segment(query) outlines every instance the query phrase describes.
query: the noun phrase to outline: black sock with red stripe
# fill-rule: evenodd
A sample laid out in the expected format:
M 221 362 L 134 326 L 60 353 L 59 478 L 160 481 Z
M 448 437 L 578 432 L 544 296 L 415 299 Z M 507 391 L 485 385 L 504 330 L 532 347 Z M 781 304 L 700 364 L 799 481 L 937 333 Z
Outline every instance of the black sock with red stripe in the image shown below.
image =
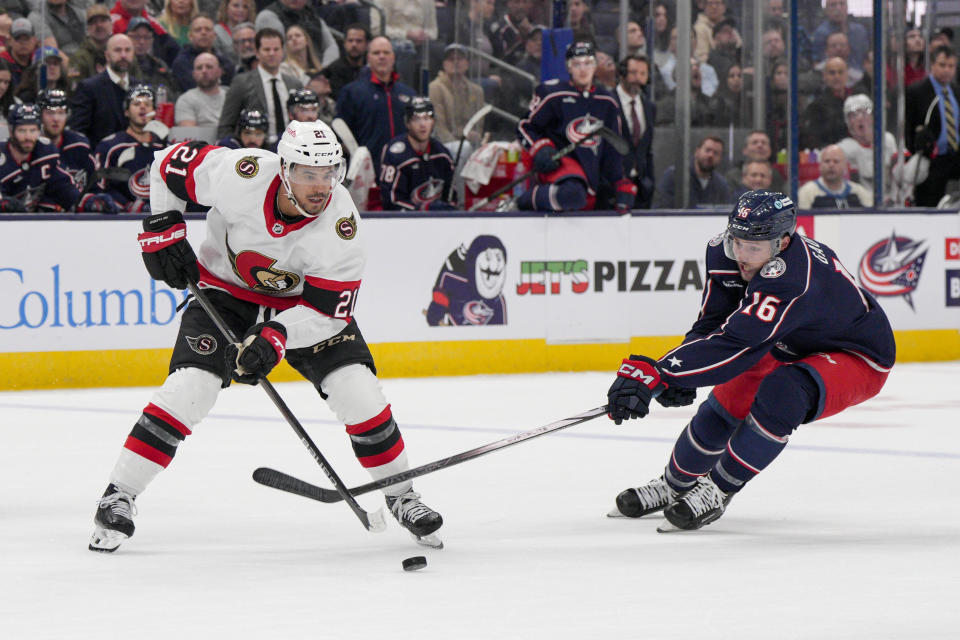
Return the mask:
M 176 452 L 178 446 L 192 431 L 161 408 L 151 403 L 145 407 L 143 413 L 133 428 L 125 443 L 124 448 L 165 468 L 168 466 Z

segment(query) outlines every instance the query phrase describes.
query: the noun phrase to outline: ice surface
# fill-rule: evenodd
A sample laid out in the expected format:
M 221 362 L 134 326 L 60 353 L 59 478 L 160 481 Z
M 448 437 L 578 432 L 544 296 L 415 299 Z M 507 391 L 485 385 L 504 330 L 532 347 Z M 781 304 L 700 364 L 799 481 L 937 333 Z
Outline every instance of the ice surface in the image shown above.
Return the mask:
M 0 393 L 0 639 L 304 638 L 738 638 L 960 638 L 960 385 L 960 364 L 898 364 L 880 397 L 840 415 L 799 429 L 785 452 L 734 500 L 724 518 L 700 531 L 661 535 L 654 531 L 660 519 L 606 519 L 616 493 L 660 474 L 674 439 L 696 408 L 654 409 L 647 419 L 617 427 L 603 417 L 421 478 L 415 486 L 445 518 L 443 551 L 418 548 L 392 520 L 386 533 L 368 534 L 344 504 L 322 505 L 257 485 L 249 477 L 256 466 L 271 466 L 322 485 L 327 480 L 260 389 L 236 386 L 223 393 L 211 415 L 182 446 L 174 462 L 138 501 L 137 535 L 111 556 L 86 551 L 95 506 L 124 439 L 152 391 L 146 388 Z M 610 373 L 383 380 L 414 466 L 603 405 Z M 370 480 L 354 459 L 343 429 L 308 384 L 280 384 L 278 389 L 349 486 Z M 403 572 L 402 559 L 425 554 L 430 565 L 418 573 Z M 367 509 L 383 504 L 377 493 L 359 498 Z

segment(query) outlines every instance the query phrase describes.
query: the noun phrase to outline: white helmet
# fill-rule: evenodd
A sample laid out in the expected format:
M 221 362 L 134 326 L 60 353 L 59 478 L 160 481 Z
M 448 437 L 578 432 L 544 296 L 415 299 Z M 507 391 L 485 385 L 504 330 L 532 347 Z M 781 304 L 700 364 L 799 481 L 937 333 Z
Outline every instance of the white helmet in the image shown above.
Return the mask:
M 343 182 L 346 172 L 346 166 L 341 145 L 333 131 L 320 120 L 313 122 L 290 121 L 278 143 L 277 151 L 281 158 L 281 180 L 287 192 L 287 196 L 302 215 L 313 217 L 320 214 L 311 214 L 305 211 L 293 196 L 290 173 L 295 165 L 304 165 L 318 167 L 334 167 L 333 187 Z
M 872 114 L 873 108 L 873 102 L 866 94 L 856 94 L 845 99 L 843 106 L 843 111 L 845 119 L 848 119 L 851 114 L 860 111 L 865 111 Z

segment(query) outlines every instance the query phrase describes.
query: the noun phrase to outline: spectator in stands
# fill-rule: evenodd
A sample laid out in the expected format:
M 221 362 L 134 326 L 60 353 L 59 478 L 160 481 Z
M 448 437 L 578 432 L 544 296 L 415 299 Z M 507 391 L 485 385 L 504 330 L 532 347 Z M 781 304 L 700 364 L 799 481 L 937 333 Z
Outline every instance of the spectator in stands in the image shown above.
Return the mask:
M 429 84 L 429 97 L 434 107 L 435 127 L 432 134 L 443 143 L 458 143 L 464 127 L 473 114 L 484 105 L 483 88 L 466 77 L 469 64 L 465 49 L 460 44 L 450 44 L 445 49 L 442 70 L 438 72 L 437 77 Z M 467 139 L 474 149 L 480 141 L 482 127 L 478 126 L 468 133 Z M 469 157 L 465 152 L 462 156 Z
M 193 72 L 194 68 L 194 59 L 201 53 L 211 53 L 218 58 L 222 71 L 224 84 L 228 84 L 232 81 L 234 74 L 234 66 L 229 57 L 213 48 L 216 40 L 211 17 L 199 13 L 189 23 L 188 41 L 181 49 L 171 68 L 173 75 L 181 89 L 185 91 L 194 88 Z M 180 0 L 170 0 L 175 3 Z
M 736 127 L 749 127 L 753 120 L 753 103 L 752 96 L 746 89 L 743 76 L 743 69 L 739 63 L 734 63 L 720 69 L 721 77 L 721 84 L 715 96 L 723 105 L 722 118 L 720 124 L 726 126 L 731 124 Z
M 594 79 L 595 84 L 602 86 L 610 92 L 614 91 L 617 84 L 617 74 L 616 65 L 612 57 L 603 51 L 598 50 L 596 53 L 597 67 Z
M 769 21 L 765 26 L 762 32 L 761 39 L 762 52 L 768 67 L 775 60 L 784 57 L 786 53 L 786 47 L 785 28 L 782 22 L 778 21 Z
M 80 81 L 102 72 L 106 64 L 104 54 L 107 41 L 113 33 L 113 28 L 109 11 L 104 5 L 94 4 L 87 9 L 86 18 L 86 36 L 71 59 L 68 69 L 68 80 L 73 85 Z
M 217 141 L 216 145 L 233 149 L 244 148 L 267 148 L 266 144 L 268 121 L 267 116 L 261 111 L 257 109 L 245 109 L 240 112 L 236 132 L 232 135 L 224 137 Z
M 741 151 L 741 161 L 735 166 L 728 170 L 725 176 L 729 184 L 736 185 L 742 182 L 746 164 L 755 161 L 769 163 L 773 155 L 770 137 L 764 130 L 752 130 L 744 140 L 744 145 Z M 773 190 L 783 192 L 785 186 L 783 177 L 779 171 L 774 171 L 771 177 Z
M 566 26 L 572 29 L 574 42 L 583 41 L 595 42 L 597 38 L 596 30 L 593 23 L 590 7 L 585 0 L 568 0 L 567 5 L 567 11 Z
M 71 101 L 71 111 L 68 123 L 70 128 L 87 136 L 94 147 L 105 137 L 124 128 L 126 124 L 124 102 L 126 92 L 131 85 L 130 70 L 134 60 L 133 45 L 129 37 L 123 34 L 115 34 L 108 40 L 105 52 L 106 68 L 102 73 L 82 81 L 76 86 Z
M 281 65 L 281 72 L 296 77 L 302 84 L 306 85 L 312 75 L 321 71 L 321 66 L 315 48 L 304 30 L 298 25 L 291 25 L 286 32 L 286 56 L 284 61 Z
M 125 34 L 129 23 L 133 17 L 143 17 L 149 21 L 154 30 L 154 47 L 152 53 L 163 60 L 169 65 L 173 62 L 179 52 L 180 46 L 177 42 L 158 21 L 148 14 L 145 8 L 146 0 L 119 0 L 110 11 L 113 21 L 113 34 Z M 89 17 L 89 12 L 93 7 L 88 10 Z
M 34 52 L 37 48 L 38 44 L 32 23 L 25 17 L 14 20 L 11 26 L 11 38 L 8 42 L 7 48 L 0 52 L 0 57 L 9 64 L 13 75 L 13 87 L 19 86 L 23 72 L 31 63 Z
M 424 57 L 423 51 L 426 46 L 430 59 L 435 60 L 442 57 L 441 49 L 435 46 L 431 49 L 431 42 L 438 39 L 436 4 L 434 0 L 379 0 L 378 5 L 383 9 L 386 25 L 385 34 L 392 42 L 396 58 L 396 68 L 401 77 L 412 79 L 420 79 L 420 61 Z
M 789 66 L 783 58 L 774 60 L 770 65 L 768 79 L 769 92 L 767 102 L 767 127 L 772 149 L 785 149 L 787 145 L 788 116 Z
M 8 63 L 4 60 L 0 59 L 0 122 L 6 123 L 6 116 L 9 108 L 14 102 L 14 92 L 12 82 L 12 73 Z
M 68 56 L 72 56 L 86 37 L 84 3 L 80 0 L 37 0 L 37 6 L 28 16 L 34 28 L 35 33 L 39 33 L 41 40 L 51 36 L 55 39 L 57 48 Z M 39 6 L 41 2 L 46 2 L 45 19 L 46 25 Z
M 690 126 L 697 127 L 708 127 L 725 126 L 728 117 L 725 111 L 725 105 L 716 95 L 708 96 L 702 88 L 702 65 L 691 59 L 690 78 L 691 85 L 690 100 Z M 672 92 L 657 100 L 657 119 L 656 124 L 668 124 L 674 122 L 676 105 L 676 93 Z
M 370 40 L 367 57 L 369 75 L 365 74 L 343 88 L 337 98 L 338 117 L 342 118 L 353 133 L 359 145 L 368 147 L 378 170 L 381 150 L 388 140 L 405 132 L 404 115 L 404 105 L 416 94 L 412 88 L 402 83 L 394 68 L 395 58 L 390 40 L 382 35 Z
M 66 128 L 68 113 L 68 99 L 65 91 L 58 89 L 46 89 L 40 91 L 37 100 L 37 106 L 40 111 L 41 125 L 41 134 L 48 139 L 60 154 L 60 167 L 70 175 L 75 187 L 79 192 L 84 193 L 89 181 L 94 181 L 95 163 L 89 141 L 85 136 Z
M 235 72 L 239 74 L 243 72 L 254 70 L 257 64 L 256 37 L 256 30 L 253 23 L 242 23 L 236 26 L 233 30 L 233 57 L 238 60 Z
M 660 1 L 655 4 L 653 19 L 653 59 L 654 66 L 658 68 L 662 66 L 669 56 L 670 52 L 669 48 L 673 26 L 673 5 Z
M 676 27 L 671 32 L 670 54 L 662 67 L 658 67 L 660 78 L 666 91 L 674 91 L 676 87 L 676 54 L 678 38 Z M 708 63 L 699 63 L 700 89 L 705 96 L 710 97 L 714 95 L 719 86 L 719 77 L 713 66 Z M 698 38 L 695 31 L 691 29 L 691 51 L 697 47 Z M 662 97 L 663 91 L 658 91 L 657 95 Z
M 407 211 L 426 210 L 452 210 L 457 208 L 447 199 L 453 177 L 453 159 L 444 145 L 431 135 L 435 123 L 433 106 L 428 98 L 414 97 L 404 107 L 405 132 L 389 140 L 383 147 L 378 175 L 378 183 L 384 210 L 403 210 Z
M 757 160 L 744 161 L 741 171 L 740 177 L 736 182 L 734 192 L 735 199 L 744 193 L 751 190 L 770 189 L 772 183 L 774 172 L 769 162 Z
M 839 145 L 847 160 L 851 173 L 851 178 L 861 183 L 869 192 L 874 193 L 874 164 L 873 151 L 874 129 L 873 102 L 867 95 L 857 94 L 847 98 L 844 104 L 844 115 L 849 135 L 840 141 Z M 894 185 L 891 176 L 892 161 L 897 151 L 896 138 L 887 130 L 883 137 L 884 189 L 886 203 L 892 202 L 894 194 Z
M 265 28 L 256 34 L 257 57 L 258 63 L 255 70 L 241 74 L 235 78 L 228 91 L 221 114 L 218 135 L 227 136 L 235 131 L 240 113 L 244 109 L 256 109 L 267 115 L 269 120 L 268 135 L 268 144 L 276 141 L 282 133 L 287 123 L 286 104 L 290 90 L 302 88 L 300 81 L 291 76 L 281 74 L 279 70 L 283 57 L 283 35 L 274 29 Z
M 193 79 L 195 87 L 187 91 L 177 99 L 175 109 L 175 121 L 177 126 L 217 127 L 227 92 L 227 87 L 221 85 L 222 71 L 218 58 L 211 53 L 204 52 L 197 55 L 193 65 Z
M 798 80 L 800 92 L 804 94 L 816 93 L 823 85 L 823 69 L 828 59 L 839 58 L 845 61 L 850 59 L 851 51 L 847 35 L 842 32 L 835 32 L 827 36 L 826 43 L 825 57 L 807 72 L 801 74 Z M 847 68 L 845 86 L 857 92 L 864 91 L 865 71 L 856 69 L 848 64 Z M 868 60 L 870 55 L 868 51 Z
M 917 28 L 909 28 L 906 32 L 904 40 L 905 47 L 903 85 L 904 89 L 914 83 L 925 78 L 927 74 L 925 63 L 925 55 L 926 49 L 922 31 Z M 888 90 L 892 90 L 896 83 L 896 71 L 890 59 L 886 67 L 886 80 Z M 898 39 L 892 36 L 890 41 L 892 49 L 897 46 Z
M 735 22 L 729 18 L 725 18 L 713 26 L 713 45 L 709 52 L 707 62 L 716 69 L 722 76 L 722 70 L 726 69 L 735 64 L 740 65 L 742 58 L 742 48 L 737 44 Z M 721 88 L 723 83 L 721 77 Z
M 930 46 L 931 51 L 937 47 L 944 46 L 952 48 L 954 33 L 952 28 L 946 26 L 937 29 L 931 37 Z
M 523 44 L 526 37 L 533 28 L 534 24 L 530 19 L 530 13 L 532 6 L 531 0 L 507 0 L 505 13 L 497 26 L 495 36 L 492 43 L 495 55 L 509 64 L 515 63 L 523 53 Z M 574 3 L 582 0 L 574 0 L 568 3 L 568 12 Z
M 153 28 L 145 18 L 138 16 L 131 19 L 128 24 L 127 33 L 133 43 L 138 80 L 157 89 L 161 87 L 166 89 L 168 100 L 175 101 L 180 92 L 179 86 L 166 63 L 152 53 L 155 36 Z
M 182 48 L 190 43 L 189 34 L 191 27 L 192 21 L 199 11 L 198 9 L 197 0 L 165 0 L 163 11 L 157 20 Z
M 68 93 L 70 88 L 65 74 L 63 70 L 63 59 L 59 50 L 49 46 L 43 46 L 36 50 L 33 57 L 34 63 L 25 69 L 21 77 L 21 81 L 15 92 L 15 98 L 25 103 L 35 103 L 38 91 L 38 79 L 41 69 L 45 69 L 46 77 L 46 87 L 50 89 L 60 89 Z
M 847 163 L 844 153 L 838 145 L 832 144 L 824 148 L 819 157 L 820 177 L 803 185 L 799 190 L 797 196 L 797 206 L 801 209 L 815 208 L 820 209 L 839 209 L 869 207 L 873 205 L 873 195 L 861 185 L 850 181 L 844 177 L 847 171 Z
M 284 34 L 287 28 L 294 24 L 300 25 L 309 36 L 320 56 L 320 62 L 323 67 L 333 63 L 340 55 L 339 48 L 329 28 L 321 17 L 312 7 L 306 9 L 306 0 L 277 0 L 262 9 L 256 17 L 255 25 L 258 33 L 268 27 Z
M 824 0 L 824 9 L 825 19 L 814 31 L 812 39 L 812 46 L 814 62 L 825 60 L 826 40 L 828 35 L 835 32 L 844 32 L 848 37 L 851 52 L 850 56 L 846 61 L 850 67 L 862 71 L 870 40 L 867 30 L 863 25 L 851 20 L 848 11 L 847 0 Z
M 928 177 L 925 181 L 915 187 L 915 201 L 918 206 L 936 206 L 945 193 L 948 180 L 960 178 L 960 89 L 956 83 L 957 55 L 950 47 L 939 46 L 931 51 L 930 74 L 924 79 L 911 85 L 906 92 L 906 119 L 905 136 L 907 148 L 914 153 L 921 153 L 931 158 Z
M 150 212 L 150 170 L 155 152 L 164 148 L 165 142 L 145 127 L 154 118 L 156 103 L 154 91 L 145 85 L 137 84 L 124 95 L 123 108 L 127 125 L 124 129 L 106 137 L 96 145 L 95 155 L 98 166 L 104 168 L 118 167 L 129 171 L 129 177 L 122 180 L 103 179 L 99 184 L 101 191 L 110 195 L 123 210 L 130 213 Z
M 341 88 L 356 80 L 365 64 L 367 49 L 370 36 L 368 29 L 362 24 L 356 23 L 348 26 L 344 34 L 343 47 L 343 55 L 331 64 L 323 69 L 323 73 L 329 78 L 332 98 L 336 98 Z
M 703 64 L 708 61 L 710 51 L 714 46 L 714 28 L 725 19 L 727 8 L 725 0 L 706 0 L 703 11 L 699 13 L 693 26 L 697 41 L 693 53 L 693 57 Z M 736 49 L 742 48 L 742 38 L 736 29 L 731 25 Z
M 843 115 L 843 103 L 850 94 L 850 90 L 846 88 L 847 66 L 842 58 L 832 58 L 827 60 L 823 68 L 824 87 L 817 97 L 804 110 L 800 119 L 800 148 L 817 149 L 839 142 L 847 133 Z
M 722 159 L 724 145 L 722 140 L 714 136 L 705 136 L 696 148 L 690 167 L 690 186 L 689 207 L 705 205 L 724 205 L 733 203 L 733 193 L 725 178 L 716 171 Z M 676 176 L 676 165 L 671 165 L 664 173 L 657 187 L 657 192 L 654 197 L 653 207 L 658 209 L 675 208 Z
M 2 0 L 0 3 L 0 11 L 2 11 L 4 15 L 9 15 L 11 21 L 21 17 L 27 17 L 30 11 L 30 3 L 26 0 Z
M 313 75 L 309 80 L 306 87 L 315 93 L 317 97 L 319 107 L 318 114 L 318 119 L 329 125 L 332 123 L 336 116 L 336 102 L 331 96 L 331 88 L 329 79 L 321 71 Z
M 530 32 L 527 37 L 524 46 L 524 54 L 517 62 L 516 66 L 521 69 L 534 76 L 539 83 L 541 77 L 542 59 L 543 25 L 536 25 Z
M 647 55 L 647 43 L 643 28 L 636 20 L 630 20 L 627 26 L 627 55 L 632 55 L 636 54 L 643 55 Z
M 216 15 L 216 24 L 214 28 L 216 39 L 215 47 L 222 53 L 228 55 L 235 66 L 240 60 L 234 49 L 234 30 L 243 23 L 253 23 L 256 17 L 257 10 L 254 0 L 220 0 Z
M 650 209 L 655 187 L 653 150 L 654 124 L 656 120 L 656 107 L 646 94 L 646 89 L 650 76 L 650 61 L 645 55 L 632 54 L 623 59 L 618 67 L 620 79 L 614 93 L 619 103 L 625 124 L 623 133 L 630 143 L 630 152 L 623 157 L 624 167 L 624 176 L 631 180 L 637 189 L 633 209 Z

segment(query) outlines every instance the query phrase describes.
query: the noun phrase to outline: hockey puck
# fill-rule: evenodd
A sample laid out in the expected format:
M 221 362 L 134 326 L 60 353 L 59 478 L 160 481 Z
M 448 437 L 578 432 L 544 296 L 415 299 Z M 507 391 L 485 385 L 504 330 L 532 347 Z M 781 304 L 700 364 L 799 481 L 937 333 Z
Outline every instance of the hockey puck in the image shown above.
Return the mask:
M 404 559 L 402 562 L 403 569 L 408 572 L 415 571 L 425 568 L 427 565 L 427 559 L 423 556 L 415 556 Z

